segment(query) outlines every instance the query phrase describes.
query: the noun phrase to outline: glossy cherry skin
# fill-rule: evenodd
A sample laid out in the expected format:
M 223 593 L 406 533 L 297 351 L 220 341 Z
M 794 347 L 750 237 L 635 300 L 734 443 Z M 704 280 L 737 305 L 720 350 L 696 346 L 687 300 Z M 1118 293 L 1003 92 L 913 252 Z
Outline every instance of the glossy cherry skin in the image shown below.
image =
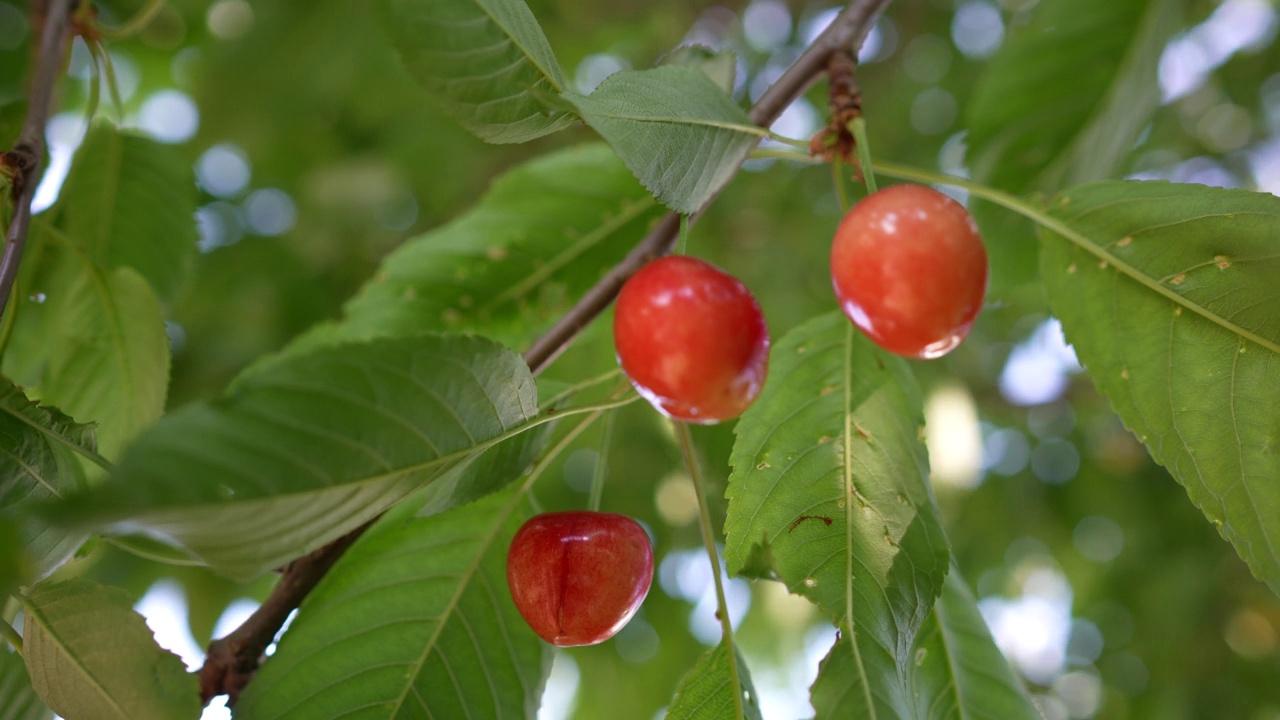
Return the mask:
M 685 256 L 667 256 L 649 263 L 627 281 L 617 297 L 614 320 L 614 343 L 619 363 L 639 392 L 662 413 L 681 421 L 706 424 L 737 417 L 756 399 L 766 379 L 770 339 L 764 317 L 753 295 L 741 282 L 707 262 Z
M 649 591 L 653 574 L 653 556 L 651 542 L 643 529 L 631 518 L 617 514 L 583 511 L 538 514 L 525 523 L 513 538 L 507 557 L 507 577 L 511 595 L 520 614 L 541 638 L 554 645 L 565 647 L 598 644 L 616 634 L 632 617 Z
M 982 306 L 988 279 L 987 256 L 975 222 L 963 206 L 934 189 L 905 183 L 880 190 L 855 205 L 842 220 L 835 234 L 831 254 L 831 271 L 836 294 L 843 312 L 874 342 L 893 353 L 912 358 L 938 358 L 956 347 L 968 334 Z

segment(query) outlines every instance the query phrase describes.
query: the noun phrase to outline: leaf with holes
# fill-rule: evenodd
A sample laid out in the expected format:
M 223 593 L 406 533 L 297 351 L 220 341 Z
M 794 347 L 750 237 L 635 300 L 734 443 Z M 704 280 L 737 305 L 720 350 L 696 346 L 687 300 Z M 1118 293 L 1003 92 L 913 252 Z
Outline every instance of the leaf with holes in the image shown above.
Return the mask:
M 22 291 L 15 302 L 16 319 L 3 356 L 3 374 L 25 390 L 30 398 L 55 406 L 80 423 L 94 423 L 99 453 L 113 460 L 129 441 L 163 414 L 168 384 L 170 352 L 161 306 L 148 282 L 130 266 L 109 269 L 93 261 L 84 248 L 68 245 L 54 230 L 42 229 L 35 231 L 23 267 Z
M 881 676 L 871 670 L 861 669 L 848 637 L 840 637 L 820 666 L 819 676 L 811 688 L 811 701 L 816 711 L 816 720 L 849 720 L 853 718 L 897 717 L 924 720 L 962 720 L 969 717 L 996 720 L 1039 720 L 1040 716 L 1026 690 L 994 642 L 967 586 L 953 567 L 930 616 L 899 665 L 908 678 L 905 686 L 894 684 L 881 688 L 873 686 Z M 874 652 L 866 633 L 856 635 L 863 653 Z
M 410 74 L 440 101 L 445 112 L 476 136 L 491 143 L 523 143 L 561 129 L 574 120 L 571 114 L 548 106 L 544 100 L 567 89 L 567 82 L 540 26 L 523 0 L 381 0 L 384 25 Z
M 873 688 L 877 701 L 906 695 L 906 669 L 899 661 L 913 644 L 941 591 L 951 557 L 929 486 L 926 451 L 920 436 L 923 424 L 922 399 L 906 362 L 876 347 L 837 311 L 808 321 L 783 337 L 772 351 L 770 376 L 758 400 L 737 424 L 728 494 L 725 558 L 731 573 L 776 574 L 792 592 L 803 595 L 831 615 L 846 635 L 856 626 L 860 662 L 886 686 Z M 894 704 L 890 717 L 904 708 Z
M 1185 487 L 1192 501 L 1233 545 L 1258 578 L 1280 594 L 1280 445 L 1280 314 L 1280 198 L 1264 193 L 1175 184 L 1113 181 L 1072 188 L 1049 205 L 1054 221 L 1044 229 L 1041 268 L 1050 305 L 1098 389 L 1153 456 Z
M 588 96 L 565 92 L 564 98 L 575 106 L 582 116 L 613 148 L 630 169 L 660 202 L 681 213 L 695 213 L 732 178 L 733 173 L 764 134 L 715 82 L 700 69 L 686 65 L 668 65 L 646 70 L 615 72 Z
M 75 455 L 97 457 L 92 428 L 77 423 L 54 408 L 42 407 L 28 399 L 20 390 L 7 380 L 0 378 L 0 516 L 12 516 L 16 524 L 17 545 L 33 565 L 30 569 L 33 579 L 40 579 L 66 561 L 87 538 L 86 533 L 52 524 L 40 516 L 27 512 L 35 504 L 82 489 L 85 483 L 84 470 Z
M 550 664 L 550 650 L 523 621 L 511 600 L 506 585 L 506 553 L 512 537 L 529 513 L 523 494 L 510 489 L 443 514 L 389 525 L 358 542 L 338 563 L 303 603 L 298 617 L 236 705 L 236 718 L 306 719 L 354 714 L 367 719 L 420 717 L 517 719 L 534 716 Z
M 752 682 L 744 659 L 735 646 L 736 671 L 739 682 L 734 682 L 728 654 L 723 642 L 702 655 L 687 675 L 683 678 L 667 711 L 666 720 L 733 720 L 741 718 L 748 720 L 761 720 L 759 698 Z M 739 687 L 742 695 L 741 715 L 734 701 L 734 694 Z
M 36 585 L 24 599 L 24 658 L 33 686 L 47 705 L 63 717 L 99 720 L 193 720 L 200 716 L 199 688 L 194 676 L 187 673 L 181 659 L 158 646 L 143 618 L 132 609 L 133 601 L 124 590 L 102 586 L 84 579 Z
M 475 337 L 423 336 L 328 347 L 286 360 L 240 380 L 225 397 L 210 403 L 195 403 L 170 414 L 133 445 L 105 484 L 62 505 L 62 513 L 114 532 L 144 532 L 183 547 L 224 574 L 243 580 L 315 549 L 371 519 L 402 497 L 447 475 L 465 461 L 528 427 L 537 417 L 536 388 L 528 369 L 519 356 L 490 341 Z
M 75 244 L 84 248 L 90 258 L 103 267 L 132 267 L 145 277 L 162 300 L 171 301 L 184 280 L 196 250 L 196 189 L 190 164 L 175 146 L 161 144 L 135 133 L 102 124 L 90 130 L 78 152 L 53 212 L 59 229 Z
M 454 222 L 410 240 L 387 257 L 376 274 L 345 307 L 343 320 L 317 328 L 294 343 L 289 352 L 345 339 L 420 333 L 424 331 L 478 332 L 512 347 L 523 347 L 547 328 L 644 237 L 662 211 L 606 145 L 596 143 L 570 148 L 524 164 L 498 179 L 477 205 Z
M 7 647 L 0 645 L 0 718 L 7 720 L 52 720 L 54 714 L 40 699 L 33 687 L 22 657 L 16 653 L 8 651 Z
M 1162 100 L 1156 69 L 1169 37 L 1179 28 L 1184 0 L 1146 0 L 1142 2 L 1111 2 L 1107 0 L 1041 0 L 1030 12 L 1029 22 L 1013 25 L 998 52 L 986 65 L 966 108 L 970 131 L 967 139 L 974 179 L 1008 190 L 1054 192 L 1070 185 L 1115 177 Z M 991 251 L 993 286 L 997 291 L 1032 280 L 1036 265 L 1032 226 L 984 202 L 977 202 L 974 211 Z

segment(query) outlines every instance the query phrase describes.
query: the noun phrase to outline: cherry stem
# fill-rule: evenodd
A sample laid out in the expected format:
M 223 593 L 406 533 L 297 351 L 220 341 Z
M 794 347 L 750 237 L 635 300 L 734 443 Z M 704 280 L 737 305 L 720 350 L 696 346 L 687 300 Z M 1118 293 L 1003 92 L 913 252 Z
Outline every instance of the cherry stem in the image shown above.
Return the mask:
M 124 24 L 117 28 L 100 27 L 99 30 L 102 37 L 119 40 L 128 38 L 140 32 L 146 28 L 165 5 L 168 0 L 152 0 Z
M 0 621 L 0 634 L 14 649 L 21 657 L 23 650 L 23 639 L 13 627 L 7 622 Z
M 91 54 L 100 56 L 103 69 L 103 73 L 106 80 L 113 107 L 118 121 L 123 122 L 125 113 L 113 61 L 110 54 L 100 42 L 87 42 Z
M 687 251 L 690 217 L 688 214 L 681 214 L 678 235 L 678 240 L 676 254 L 685 255 Z
M 864 117 L 860 115 L 850 121 L 849 128 L 854 137 L 857 152 L 862 172 L 869 194 L 877 192 L 877 187 L 874 169 L 872 163 L 869 143 L 867 137 L 865 121 Z
M 596 513 L 600 510 L 603 491 L 607 469 L 609 451 L 616 417 L 616 413 L 609 413 L 605 420 L 602 436 L 600 449 L 597 456 L 588 503 L 588 509 Z
M 837 158 L 830 163 L 832 171 L 832 176 L 833 184 L 842 212 L 847 212 L 850 207 L 850 203 L 844 181 L 842 168 L 844 164 Z
M 686 423 L 673 420 L 673 424 L 680 443 L 682 454 L 694 486 L 699 509 L 700 528 L 713 576 L 718 610 L 717 614 L 722 628 L 722 641 L 727 652 L 730 677 L 733 687 L 734 705 L 737 719 L 744 718 L 742 686 L 737 667 L 737 655 L 734 645 L 732 624 L 729 614 L 721 576 L 721 568 L 704 483 L 694 451 L 691 433 Z

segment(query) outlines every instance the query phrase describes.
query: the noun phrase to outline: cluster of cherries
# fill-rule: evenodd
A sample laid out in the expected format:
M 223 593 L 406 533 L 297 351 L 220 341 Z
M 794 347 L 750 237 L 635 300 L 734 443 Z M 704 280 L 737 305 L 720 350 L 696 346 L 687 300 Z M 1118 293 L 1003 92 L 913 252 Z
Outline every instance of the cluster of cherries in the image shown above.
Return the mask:
M 908 184 L 892 186 L 868 196 L 846 214 L 835 233 L 831 254 L 831 275 L 840 306 L 849 319 L 882 349 L 910 358 L 937 358 L 950 351 L 966 337 L 984 301 L 988 260 L 974 220 L 960 204 L 932 188 Z M 649 263 L 625 283 L 615 303 L 614 338 L 618 360 L 637 391 L 662 413 L 678 421 L 708 424 L 739 417 L 756 398 L 766 379 L 770 339 L 761 309 L 750 291 L 738 280 L 706 262 L 685 256 L 667 256 Z M 540 637 L 557 646 L 589 645 L 607 640 L 627 623 L 646 596 L 653 577 L 653 551 L 647 533 L 632 519 L 619 514 L 574 511 L 542 514 L 530 519 L 516 534 L 508 554 L 507 577 L 516 608 Z

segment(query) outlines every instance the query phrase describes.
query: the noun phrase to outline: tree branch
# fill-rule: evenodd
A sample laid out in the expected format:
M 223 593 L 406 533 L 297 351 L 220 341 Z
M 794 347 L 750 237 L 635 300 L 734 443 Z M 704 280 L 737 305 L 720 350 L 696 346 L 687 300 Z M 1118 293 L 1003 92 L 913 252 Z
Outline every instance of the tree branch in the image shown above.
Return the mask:
M 29 85 L 27 114 L 17 143 L 13 149 L 0 155 L 0 169 L 12 177 L 12 194 L 15 207 L 13 217 L 6 234 L 3 253 L 0 257 L 0 317 L 2 317 L 15 283 L 31 220 L 31 206 L 38 183 L 45 150 L 45 132 L 52 101 L 54 84 L 60 74 L 71 30 L 70 17 L 72 0 L 37 0 L 33 5 L 33 28 L 39 29 L 39 45 L 36 51 L 35 64 Z
M 364 526 L 284 568 L 283 576 L 264 604 L 241 627 L 210 645 L 204 666 L 198 671 L 204 703 L 217 695 L 230 694 L 228 705 L 233 704 L 258 667 L 262 653 L 288 617 L 332 565 L 369 525 Z M 523 355 L 535 375 L 541 372 L 613 301 L 623 282 L 650 260 L 671 251 L 678 234 L 681 216 L 671 212 L 616 266 L 579 301 L 549 332 L 537 339 Z M 832 52 L 861 43 L 876 18 L 891 0 L 854 0 L 760 99 L 748 114 L 757 125 L 768 126 L 824 72 Z
M 625 281 L 647 263 L 673 249 L 679 231 L 679 214 L 670 213 L 617 265 L 594 286 L 547 332 L 533 342 L 523 355 L 534 374 L 538 374 L 572 343 L 579 333 L 609 306 Z M 860 45 L 876 19 L 891 0 L 853 0 L 801 56 L 759 99 L 748 114 L 753 123 L 766 127 L 770 126 L 794 100 L 802 95 L 825 70 L 832 53 Z M 701 213 L 715 198 L 711 197 L 695 216 Z

